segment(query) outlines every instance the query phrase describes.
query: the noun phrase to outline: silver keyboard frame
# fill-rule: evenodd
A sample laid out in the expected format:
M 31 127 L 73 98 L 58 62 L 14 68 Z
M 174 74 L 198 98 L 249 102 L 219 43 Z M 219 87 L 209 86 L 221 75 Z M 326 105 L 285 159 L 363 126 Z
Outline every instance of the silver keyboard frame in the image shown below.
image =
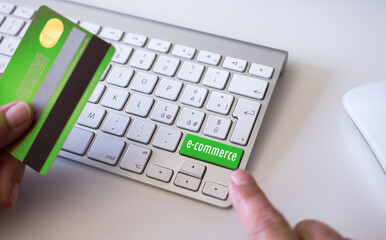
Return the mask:
M 288 56 L 288 52 L 280 50 L 193 30 L 114 12 L 70 2 L 46 0 L 18 0 L 14 1 L 5 1 L 21 6 L 31 7 L 36 9 L 41 5 L 46 5 L 70 18 L 86 21 L 122 30 L 126 33 L 130 32 L 140 34 L 148 37 L 148 39 L 156 38 L 172 42 L 172 48 L 167 55 L 178 58 L 170 54 L 175 44 L 179 44 L 192 47 L 197 49 L 194 62 L 200 50 L 205 50 L 221 54 L 220 69 L 226 55 L 227 56 L 248 60 L 248 64 L 245 72 L 240 74 L 248 76 L 248 70 L 252 63 L 258 63 L 273 67 L 274 71 L 272 78 L 268 80 L 269 84 L 265 97 L 261 102 L 261 108 L 247 146 L 240 146 L 229 141 L 237 120 L 232 117 L 239 95 L 226 92 L 234 72 L 227 69 L 231 74 L 224 91 L 235 97 L 230 113 L 226 116 L 209 112 L 205 108 L 210 95 L 213 89 L 201 85 L 202 79 L 196 84 L 209 90 L 205 103 L 201 109 L 206 115 L 205 119 L 199 132 L 195 133 L 176 127 L 175 123 L 180 115 L 183 106 L 179 101 L 183 91 L 187 84 L 196 85 L 192 83 L 183 81 L 183 88 L 179 97 L 174 103 L 180 105 L 180 110 L 173 125 L 167 125 L 150 120 L 151 113 L 154 109 L 154 105 L 146 120 L 156 124 L 157 128 L 149 144 L 145 145 L 126 139 L 127 132 L 135 118 L 144 119 L 130 114 L 132 120 L 123 138 L 104 133 L 100 129 L 92 130 L 96 135 L 105 134 L 110 137 L 125 141 L 126 145 L 122 154 L 123 156 L 128 146 L 132 143 L 152 150 L 152 154 L 143 174 L 137 174 L 119 168 L 121 158 L 115 167 L 87 158 L 89 147 L 84 157 L 63 151 L 59 153 L 58 159 L 68 159 L 147 184 L 185 196 L 221 207 L 226 208 L 232 206 L 229 197 L 224 201 L 203 194 L 202 190 L 206 180 L 221 184 L 226 186 L 232 170 L 205 162 L 180 155 L 179 151 L 185 135 L 189 133 L 202 137 L 217 141 L 244 149 L 244 154 L 238 169 L 245 169 L 250 156 L 270 100 L 280 75 L 284 71 Z M 197 193 L 174 185 L 174 181 L 184 159 L 203 165 L 207 168 Z M 183 132 L 183 136 L 175 153 L 156 148 L 151 145 L 158 130 L 161 125 Z M 202 132 L 207 120 L 208 114 L 212 114 L 231 119 L 233 123 L 226 140 L 223 141 L 206 136 Z M 146 173 L 149 167 L 153 163 L 172 169 L 174 173 L 170 182 L 166 183 L 147 177 Z M 97 105 L 106 110 L 123 114 L 129 99 L 121 112 L 105 108 L 100 106 L 100 100 Z M 76 124 L 76 127 L 90 131 L 90 129 Z M 204 77 L 209 65 L 203 63 L 205 67 Z M 161 100 L 153 95 L 149 95 L 156 101 Z M 131 82 L 127 88 L 131 94 Z M 171 79 L 179 80 L 176 76 Z M 149 72 L 152 72 L 154 64 Z M 134 92 L 138 95 L 143 93 Z M 181 68 L 182 62 L 177 71 Z M 106 116 L 101 125 L 105 122 Z M 159 80 L 155 88 L 159 85 Z M 193 109 L 197 108 L 186 106 Z M 161 54 L 157 53 L 157 57 Z M 155 74 L 161 78 L 162 76 Z

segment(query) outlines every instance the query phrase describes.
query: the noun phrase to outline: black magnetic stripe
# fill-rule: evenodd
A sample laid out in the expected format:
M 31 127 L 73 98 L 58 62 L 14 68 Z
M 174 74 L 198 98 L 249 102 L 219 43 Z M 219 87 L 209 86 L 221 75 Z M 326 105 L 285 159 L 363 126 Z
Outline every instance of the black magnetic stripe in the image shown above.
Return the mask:
M 23 162 L 39 172 L 43 166 L 51 151 L 78 103 L 107 52 L 110 46 L 109 44 L 98 38 L 93 36 L 70 77 L 53 107 L 26 156 Z

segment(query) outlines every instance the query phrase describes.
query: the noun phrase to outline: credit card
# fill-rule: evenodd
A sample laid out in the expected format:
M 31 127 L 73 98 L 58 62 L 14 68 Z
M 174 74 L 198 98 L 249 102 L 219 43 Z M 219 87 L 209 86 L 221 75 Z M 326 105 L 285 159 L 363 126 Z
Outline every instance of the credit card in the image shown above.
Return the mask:
M 45 6 L 41 6 L 38 11 L 0 79 L 0 106 L 15 101 L 25 101 L 31 104 L 35 111 L 35 121 L 29 131 L 18 141 L 7 148 L 8 152 L 17 159 L 23 162 L 42 174 L 46 174 L 57 155 L 95 87 L 115 52 L 114 47 L 110 44 L 92 34 L 66 18 Z

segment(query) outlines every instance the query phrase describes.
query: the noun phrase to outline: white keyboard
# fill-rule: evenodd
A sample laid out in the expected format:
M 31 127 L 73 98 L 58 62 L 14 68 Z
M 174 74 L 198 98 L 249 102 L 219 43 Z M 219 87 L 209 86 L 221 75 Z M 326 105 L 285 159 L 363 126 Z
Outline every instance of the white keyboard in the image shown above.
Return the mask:
M 112 43 L 116 47 L 116 52 L 59 154 L 60 158 L 69 159 L 189 197 L 222 207 L 230 206 L 227 184 L 230 173 L 236 169 L 244 169 L 248 161 L 266 110 L 277 81 L 286 64 L 287 52 L 181 28 L 124 15 L 120 15 L 98 9 L 92 9 L 73 3 L 60 3 L 60 9 L 55 8 L 59 3 L 51 1 L 24 1 L 23 6 L 0 1 L 0 72 L 3 72 L 12 55 L 25 32 L 39 5 L 44 4 L 62 13 L 87 30 Z

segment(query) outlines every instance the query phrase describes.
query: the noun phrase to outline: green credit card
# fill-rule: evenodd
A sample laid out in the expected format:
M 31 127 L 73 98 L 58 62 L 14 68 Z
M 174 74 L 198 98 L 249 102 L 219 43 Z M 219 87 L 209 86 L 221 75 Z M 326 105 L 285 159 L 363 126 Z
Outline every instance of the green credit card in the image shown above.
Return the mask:
M 0 79 L 0 106 L 13 101 L 25 101 L 33 106 L 35 113 L 35 122 L 28 132 L 17 142 L 7 148 L 8 153 L 31 167 L 41 174 L 45 174 L 49 169 L 95 87 L 116 50 L 112 45 L 95 36 L 69 20 L 45 6 L 41 6 L 38 11 L 7 67 Z

